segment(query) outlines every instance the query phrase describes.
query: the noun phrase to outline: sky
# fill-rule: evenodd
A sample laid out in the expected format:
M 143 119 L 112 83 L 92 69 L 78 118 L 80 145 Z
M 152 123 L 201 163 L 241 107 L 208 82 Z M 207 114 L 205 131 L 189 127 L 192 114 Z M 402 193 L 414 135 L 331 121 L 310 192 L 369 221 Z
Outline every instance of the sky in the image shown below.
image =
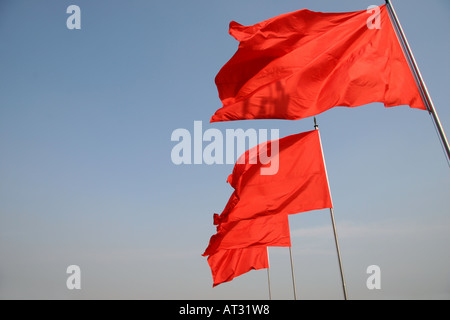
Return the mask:
M 253 271 L 213 288 L 211 273 L 205 257 L 201 256 L 215 230 L 212 221 L 213 213 L 222 211 L 233 189 L 225 182 L 233 164 L 174 164 L 170 153 L 177 143 L 170 139 L 175 129 L 183 128 L 193 133 L 194 121 L 201 121 L 204 129 L 278 129 L 281 137 L 313 129 L 313 120 L 258 120 L 209 123 L 210 117 L 221 105 L 214 82 L 215 75 L 236 51 L 238 43 L 227 32 L 231 20 L 250 25 L 280 14 L 305 8 L 313 11 L 332 12 L 364 10 L 371 5 L 381 5 L 385 1 L 327 0 L 305 1 L 229 0 L 225 1 L 63 0 L 1 0 L 0 8 L 0 299 L 268 299 L 267 270 Z M 352 300 L 403 299 L 450 299 L 450 216 L 450 169 L 429 113 L 404 106 L 385 108 L 379 102 L 356 108 L 333 108 L 317 116 L 328 174 L 348 295 Z M 450 3 L 445 0 L 420 1 L 392 0 L 446 133 L 450 136 L 450 62 Z M 329 210 L 318 210 L 289 216 L 297 295 L 299 299 L 342 299 L 343 295 Z M 293 299 L 289 252 L 287 248 L 269 248 L 272 299 Z M 81 289 L 69 290 L 66 284 L 70 264 L 80 266 Z M 66 23 L 70 15 L 66 11 L 71 4 L 81 8 L 81 29 L 68 29 Z M 372 265 L 380 266 L 381 289 L 369 290 L 367 268 Z

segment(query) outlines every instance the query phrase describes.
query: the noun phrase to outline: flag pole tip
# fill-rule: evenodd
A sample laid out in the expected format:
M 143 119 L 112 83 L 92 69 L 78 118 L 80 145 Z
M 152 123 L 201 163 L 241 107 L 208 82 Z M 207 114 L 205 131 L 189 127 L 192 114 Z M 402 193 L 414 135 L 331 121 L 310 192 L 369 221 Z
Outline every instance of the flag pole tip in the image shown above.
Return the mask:
M 317 131 L 318 128 L 317 121 L 316 122 L 316 117 L 314 117 L 314 127 Z

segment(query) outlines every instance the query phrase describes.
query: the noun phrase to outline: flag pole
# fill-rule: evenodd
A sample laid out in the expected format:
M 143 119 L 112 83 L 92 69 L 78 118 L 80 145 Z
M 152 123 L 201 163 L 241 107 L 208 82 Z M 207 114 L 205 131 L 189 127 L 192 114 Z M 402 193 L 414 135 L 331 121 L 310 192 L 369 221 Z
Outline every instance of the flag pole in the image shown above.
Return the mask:
M 330 214 L 332 225 L 337 253 L 340 271 L 342 286 L 345 301 L 346 300 L 349 300 L 348 299 L 345 280 L 343 269 L 339 245 L 336 228 L 334 216 L 334 211 L 332 206 L 330 209 Z M 323 152 L 321 139 L 320 136 L 320 131 L 319 134 L 319 140 L 322 153 L 323 160 L 326 176 L 328 187 L 329 191 L 330 190 L 327 171 Z M 316 117 L 314 117 L 314 126 L 315 130 L 318 130 L 318 126 L 316 121 Z M 330 198 L 331 196 L 331 190 L 330 192 Z
M 293 263 L 292 246 L 289 247 L 290 256 L 291 268 L 292 278 L 293 286 L 294 300 L 297 300 L 296 286 L 295 281 L 294 265 Z
M 386 7 L 388 11 L 390 19 L 392 23 L 407 60 L 420 92 L 422 99 L 426 106 L 433 119 L 434 123 L 436 127 L 443 147 L 446 153 L 448 163 L 450 164 L 450 150 L 449 143 L 446 136 L 430 95 L 417 64 L 405 34 L 395 11 L 394 7 L 392 5 L 390 0 L 386 0 Z
M 337 234 L 336 229 L 334 216 L 334 212 L 333 208 L 330 208 L 330 214 L 333 228 L 335 243 L 337 251 L 338 259 L 340 270 L 342 284 L 343 292 L 345 300 L 348 300 L 346 288 L 346 285 L 344 276 L 343 269 L 340 252 Z
M 269 247 L 267 247 L 268 266 L 267 270 L 268 282 L 268 288 L 269 296 L 269 300 L 272 300 L 271 290 L 270 273 L 269 269 L 270 269 L 269 251 Z

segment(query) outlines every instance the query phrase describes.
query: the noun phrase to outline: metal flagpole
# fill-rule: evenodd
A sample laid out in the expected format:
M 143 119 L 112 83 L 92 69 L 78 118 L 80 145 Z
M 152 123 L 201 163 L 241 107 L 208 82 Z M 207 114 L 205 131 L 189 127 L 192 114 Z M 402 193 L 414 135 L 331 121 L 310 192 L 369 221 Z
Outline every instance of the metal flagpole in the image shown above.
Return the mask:
M 268 264 L 267 272 L 268 280 L 268 286 L 269 296 L 269 300 L 272 300 L 271 290 L 270 273 L 269 269 L 270 269 L 269 251 L 269 247 L 267 247 Z
M 446 136 L 436 111 L 432 100 L 422 76 L 415 59 L 399 20 L 390 0 L 386 0 L 386 7 L 388 11 L 390 19 L 392 23 L 409 65 L 417 84 L 423 100 L 430 114 L 431 114 L 441 140 L 442 145 L 446 153 L 448 162 L 450 165 L 450 150 L 449 143 Z
M 336 229 L 334 217 L 334 213 L 333 208 L 330 208 L 330 214 L 332 222 L 333 229 L 335 242 L 336 246 L 339 264 L 341 277 L 343 292 L 345 300 L 347 300 L 348 299 L 346 290 L 346 286 L 344 276 L 343 269 L 340 252 L 339 246 Z
M 340 252 L 337 234 L 335 223 L 334 215 L 334 211 L 333 208 L 330 208 L 330 213 L 332 224 L 335 242 L 337 253 L 339 265 L 343 291 L 345 301 L 346 300 L 348 300 L 346 286 L 343 269 Z M 319 140 L 322 153 L 324 166 L 326 175 L 327 182 L 329 190 L 330 190 L 327 171 L 325 163 L 320 135 L 320 131 L 319 133 Z M 318 127 L 315 116 L 314 118 L 314 128 L 318 131 Z M 331 196 L 331 190 L 330 192 L 330 198 Z
M 294 300 L 297 300 L 297 295 L 296 291 L 295 278 L 294 268 L 293 261 L 292 248 L 290 245 L 289 249 L 290 255 L 291 268 L 292 276 L 293 288 L 294 296 Z

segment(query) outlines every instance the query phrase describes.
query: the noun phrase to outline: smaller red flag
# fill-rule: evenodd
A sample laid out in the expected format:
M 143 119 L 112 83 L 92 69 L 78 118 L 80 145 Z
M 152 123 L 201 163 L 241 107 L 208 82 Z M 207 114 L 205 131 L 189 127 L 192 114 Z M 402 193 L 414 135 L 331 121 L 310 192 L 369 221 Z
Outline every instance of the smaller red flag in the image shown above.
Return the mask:
M 211 269 L 213 280 L 213 287 L 225 282 L 231 281 L 232 279 L 250 271 L 269 268 L 267 247 L 251 247 L 249 248 L 245 248 L 225 250 L 221 250 L 208 257 L 207 261 Z
M 226 249 L 236 249 L 263 246 L 268 246 L 287 247 L 291 246 L 289 228 L 288 216 L 284 214 L 268 215 L 250 219 L 220 223 L 217 227 L 217 233 L 211 237 L 209 245 L 202 256 L 212 255 L 221 250 Z
M 319 134 L 319 130 L 312 131 L 296 134 L 261 144 L 242 155 L 240 159 L 245 158 L 245 161 L 237 161 L 232 174 L 228 177 L 228 181 L 235 190 L 221 215 L 215 218 L 216 224 L 245 219 L 250 219 L 266 215 L 281 214 L 294 214 L 302 212 L 332 207 L 332 204 L 323 157 Z M 278 168 L 275 174 L 262 174 L 260 169 L 267 168 L 266 164 L 251 162 L 253 158 L 261 159 L 261 152 L 266 149 L 264 153 L 271 154 L 272 161 L 278 161 Z M 257 149 L 257 156 L 254 154 Z

